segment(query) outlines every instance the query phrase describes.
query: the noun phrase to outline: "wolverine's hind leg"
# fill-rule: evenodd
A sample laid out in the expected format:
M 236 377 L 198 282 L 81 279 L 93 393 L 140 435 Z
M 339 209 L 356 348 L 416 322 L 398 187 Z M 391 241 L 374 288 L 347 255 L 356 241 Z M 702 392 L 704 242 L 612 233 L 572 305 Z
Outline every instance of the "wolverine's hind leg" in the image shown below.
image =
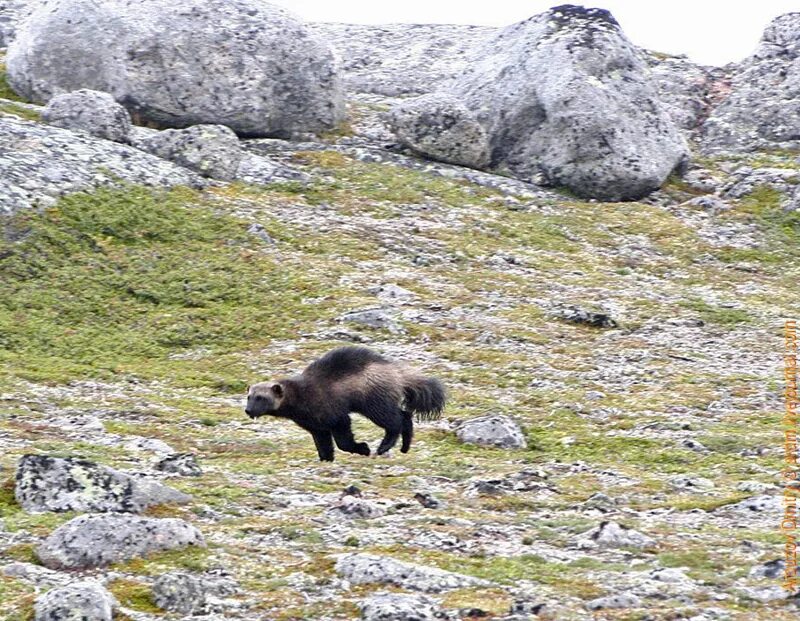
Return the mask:
M 401 432 L 402 437 L 401 450 L 402 453 L 407 453 L 410 448 L 413 436 L 413 413 L 404 410 L 402 411 Z
M 350 418 L 347 416 L 332 429 L 333 438 L 339 448 L 344 451 L 362 455 L 369 456 L 371 451 L 368 444 L 364 442 L 356 442 L 352 431 Z
M 403 430 L 403 425 L 401 421 L 401 417 L 398 414 L 398 416 L 384 421 L 379 425 L 385 429 L 385 434 L 377 450 L 378 455 L 386 453 L 395 445 Z
M 311 431 L 320 461 L 334 461 L 334 450 L 332 437 L 330 431 Z

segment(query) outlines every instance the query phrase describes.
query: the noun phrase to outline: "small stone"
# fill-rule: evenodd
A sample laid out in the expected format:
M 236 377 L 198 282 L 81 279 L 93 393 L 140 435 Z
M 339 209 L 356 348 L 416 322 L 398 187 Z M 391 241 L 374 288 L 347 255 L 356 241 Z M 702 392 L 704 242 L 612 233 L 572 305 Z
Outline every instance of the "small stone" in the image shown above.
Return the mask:
M 738 503 L 722 506 L 717 510 L 722 510 L 733 511 L 741 513 L 756 513 L 769 512 L 777 514 L 783 510 L 781 498 L 777 496 L 762 495 L 748 498 Z
M 258 223 L 252 223 L 246 232 L 257 237 L 267 244 L 272 245 L 276 243 L 274 239 L 269 235 L 264 226 Z
M 414 499 L 418 501 L 424 508 L 435 509 L 440 508 L 445 504 L 433 495 L 429 493 L 425 492 L 418 492 L 414 494 Z
M 750 570 L 749 575 L 752 578 L 759 578 L 774 579 L 783 575 L 786 566 L 785 559 L 775 559 L 754 567 Z
M 158 461 L 155 465 L 155 469 L 162 472 L 183 476 L 192 477 L 202 476 L 202 470 L 195 455 L 190 453 L 176 453 L 167 456 Z
M 342 493 L 345 495 L 360 497 L 362 496 L 362 491 L 357 485 L 352 484 L 343 489 Z
M 625 548 L 627 547 L 640 549 L 655 546 L 655 540 L 639 532 L 611 521 L 604 521 L 595 529 L 584 533 L 584 537 L 592 541 L 600 547 L 617 548 Z
M 675 568 L 664 568 L 654 570 L 650 573 L 650 577 L 654 580 L 666 583 L 674 583 L 672 584 L 680 583 L 693 582 L 682 570 Z
M 617 594 L 599 598 L 590 601 L 585 604 L 586 608 L 590 610 L 612 609 L 633 608 L 641 606 L 641 600 L 636 596 L 628 594 Z
M 526 448 L 527 444 L 522 430 L 516 422 L 508 416 L 500 415 L 487 415 L 461 422 L 456 429 L 456 435 L 462 442 L 484 446 L 490 446 L 502 448 Z
M 35 621 L 111 621 L 113 617 L 113 610 L 117 607 L 117 603 L 112 595 L 98 583 L 86 580 L 53 589 L 38 597 L 34 607 Z
M 339 321 L 361 324 L 372 328 L 389 330 L 389 332 L 396 333 L 401 331 L 399 325 L 381 308 L 370 308 L 351 311 L 341 316 Z
M 698 493 L 710 490 L 715 487 L 713 481 L 702 477 L 695 477 L 683 475 L 679 475 L 669 479 L 669 483 L 674 489 L 690 491 Z
M 350 495 L 345 495 L 341 500 L 338 505 L 333 508 L 332 511 L 346 517 L 369 519 L 382 516 L 386 512 L 384 508 L 370 501 Z
M 585 325 L 597 328 L 615 328 L 619 325 L 616 320 L 606 313 L 590 311 L 575 306 L 571 306 L 563 309 L 558 313 L 558 317 L 567 322 Z

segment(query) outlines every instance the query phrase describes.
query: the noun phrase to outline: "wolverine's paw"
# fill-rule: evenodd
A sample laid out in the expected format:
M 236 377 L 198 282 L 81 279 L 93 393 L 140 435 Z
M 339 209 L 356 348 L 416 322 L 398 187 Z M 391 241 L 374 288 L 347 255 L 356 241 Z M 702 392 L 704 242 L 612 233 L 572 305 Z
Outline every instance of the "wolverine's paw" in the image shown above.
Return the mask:
M 408 453 L 410 449 L 410 447 L 401 447 L 400 452 L 406 454 L 404 453 Z
M 368 444 L 364 442 L 361 443 L 357 443 L 355 447 L 356 449 L 356 453 L 364 456 L 368 456 L 372 453 Z

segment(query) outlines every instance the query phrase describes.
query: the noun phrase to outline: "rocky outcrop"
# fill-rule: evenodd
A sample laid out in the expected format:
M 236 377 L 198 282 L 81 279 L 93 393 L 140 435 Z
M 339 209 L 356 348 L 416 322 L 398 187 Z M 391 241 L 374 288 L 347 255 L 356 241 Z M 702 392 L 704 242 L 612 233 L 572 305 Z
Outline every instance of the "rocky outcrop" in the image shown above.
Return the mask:
M 191 500 L 190 496 L 154 481 L 136 478 L 111 468 L 81 459 L 26 455 L 20 459 L 16 475 L 15 497 L 18 503 L 27 511 L 125 512 L 138 513 L 152 506 L 169 503 L 184 503 Z
M 729 94 L 713 111 L 702 128 L 702 146 L 709 151 L 746 151 L 761 148 L 776 148 L 800 150 L 800 13 L 788 13 L 773 20 L 766 29 L 755 52 L 739 66 L 733 75 Z
M 640 51 L 628 41 L 608 11 L 565 5 L 501 30 L 476 50 L 472 65 L 444 90 L 474 112 L 490 139 L 491 167 L 523 180 L 543 179 L 552 186 L 564 186 L 579 196 L 607 200 L 635 200 L 658 188 L 688 156 L 685 140 L 659 101 L 655 88 L 648 80 L 646 63 Z M 428 152 L 410 143 L 406 145 L 427 156 Z
M 166 0 L 143 0 L 138 2 L 63 0 L 51 0 L 35 10 L 19 28 L 8 51 L 7 62 L 10 85 L 23 97 L 42 103 L 57 94 L 86 88 L 110 93 L 136 117 L 167 127 L 183 127 L 199 124 L 224 124 L 240 134 L 255 136 L 287 134 L 300 131 L 320 131 L 336 126 L 344 116 L 343 90 L 335 56 L 328 43 L 285 10 L 259 0 L 191 0 L 177 3 Z
M 88 580 L 70 584 L 66 586 L 53 589 L 37 598 L 34 609 L 35 621 L 111 621 L 113 617 L 113 611 L 118 606 L 114 596 L 99 584 Z
M 0 117 L 0 192 L 0 214 L 10 214 L 22 209 L 51 206 L 60 196 L 70 193 L 123 182 L 159 187 L 187 186 L 200 187 L 205 184 L 201 177 L 187 170 L 131 147 L 84 134 L 10 117 Z
M 33 0 L 0 0 L 0 47 L 6 47 L 12 39 L 17 28 L 18 23 L 26 16 L 30 13 L 30 7 Z
M 55 96 L 49 101 L 42 114 L 42 120 L 50 125 L 67 129 L 84 131 L 91 135 L 116 142 L 128 143 L 131 129 L 131 119 L 126 109 L 115 101 L 110 94 L 83 89 Z
M 487 415 L 462 422 L 456 429 L 456 435 L 462 442 L 484 446 L 490 446 L 502 448 L 525 448 L 527 444 L 523 432 L 517 423 L 508 416 L 500 415 Z
M 43 565 L 51 569 L 85 569 L 105 566 L 118 562 L 144 556 L 151 553 L 190 546 L 205 546 L 204 538 L 194 526 L 183 520 L 174 518 L 159 519 L 124 515 L 103 514 L 80 516 L 62 525 L 47 537 L 37 549 L 37 556 Z
M 136 141 L 135 146 L 156 156 L 173 162 L 207 177 L 229 182 L 236 177 L 240 163 L 244 155 L 236 135 L 230 128 L 220 125 L 196 125 L 185 129 L 174 129 L 157 132 Z
M 489 585 L 487 581 L 431 567 L 398 561 L 389 557 L 367 554 L 350 554 L 340 556 L 337 560 L 335 570 L 343 577 L 354 584 L 367 584 L 372 583 L 389 584 L 404 588 L 427 592 L 436 592 L 473 586 Z

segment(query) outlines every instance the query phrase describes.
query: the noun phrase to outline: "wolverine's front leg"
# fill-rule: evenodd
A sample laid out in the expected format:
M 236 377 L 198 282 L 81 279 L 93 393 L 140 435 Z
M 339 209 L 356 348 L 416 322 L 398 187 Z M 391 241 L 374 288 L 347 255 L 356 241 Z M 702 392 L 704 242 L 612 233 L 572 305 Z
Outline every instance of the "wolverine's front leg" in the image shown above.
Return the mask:
M 330 431 L 311 431 L 319 457 L 320 461 L 334 461 L 334 449 L 332 436 Z

